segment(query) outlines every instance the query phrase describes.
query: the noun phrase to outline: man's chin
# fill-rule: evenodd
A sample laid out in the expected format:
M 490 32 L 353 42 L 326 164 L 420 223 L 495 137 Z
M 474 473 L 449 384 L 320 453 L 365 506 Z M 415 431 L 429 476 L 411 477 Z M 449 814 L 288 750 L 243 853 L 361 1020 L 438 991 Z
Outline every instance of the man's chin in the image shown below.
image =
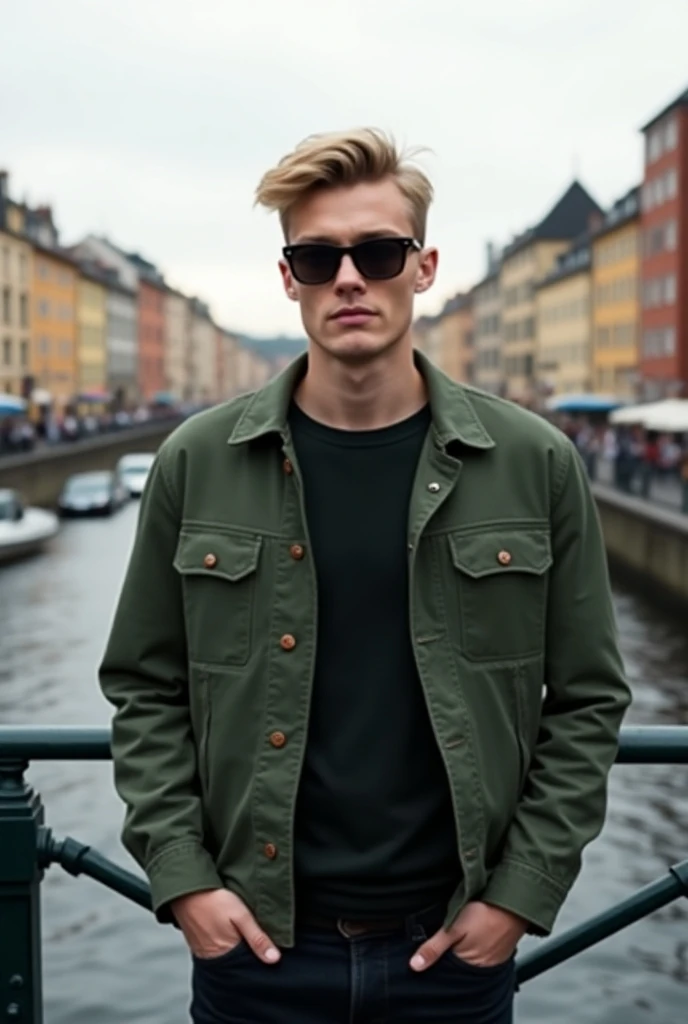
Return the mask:
M 377 337 L 372 337 L 364 332 L 356 332 L 334 339 L 329 338 L 325 342 L 321 342 L 321 346 L 334 357 L 343 361 L 353 363 L 362 363 L 375 358 L 389 349 L 395 343 L 388 339 Z

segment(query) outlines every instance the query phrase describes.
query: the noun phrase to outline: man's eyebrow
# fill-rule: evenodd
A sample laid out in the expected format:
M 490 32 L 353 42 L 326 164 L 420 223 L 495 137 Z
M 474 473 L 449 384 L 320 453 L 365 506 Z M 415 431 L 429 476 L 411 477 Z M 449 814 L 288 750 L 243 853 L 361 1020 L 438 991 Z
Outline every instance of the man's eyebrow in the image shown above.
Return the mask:
M 353 243 L 380 238 L 407 237 L 400 234 L 397 230 L 389 228 L 381 228 L 361 232 L 355 236 Z M 299 237 L 297 241 L 291 244 L 320 244 L 341 245 L 340 240 L 330 235 L 322 234 L 324 235 L 306 235 Z

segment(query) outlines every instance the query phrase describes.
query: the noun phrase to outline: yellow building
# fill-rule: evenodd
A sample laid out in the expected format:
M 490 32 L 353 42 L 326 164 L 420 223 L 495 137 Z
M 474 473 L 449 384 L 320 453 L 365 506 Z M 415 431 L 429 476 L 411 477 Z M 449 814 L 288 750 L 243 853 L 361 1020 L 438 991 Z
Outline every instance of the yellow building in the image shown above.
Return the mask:
M 31 248 L 26 242 L 9 231 L 0 230 L 0 391 L 20 396 L 29 391 L 31 368 L 30 321 L 32 298 L 32 257 Z
M 641 271 L 640 254 L 640 215 L 639 188 L 634 188 L 611 208 L 593 239 L 592 248 L 593 326 L 592 345 L 592 387 L 599 393 L 612 393 L 622 399 L 635 399 L 638 379 L 640 321 L 639 280 Z
M 546 382 L 539 379 L 536 301 L 536 285 L 553 270 L 558 256 L 567 250 L 572 241 L 583 234 L 591 225 L 591 221 L 602 216 L 599 206 L 578 182 L 574 182 L 567 191 L 538 225 L 517 238 L 504 250 L 500 276 L 502 347 L 502 366 L 506 384 L 507 397 L 530 406 L 539 404 L 546 393 Z
M 435 364 L 439 365 L 441 357 L 442 338 L 441 315 L 423 315 L 414 322 L 412 329 L 413 346 L 420 351 Z
M 446 302 L 440 314 L 433 316 L 423 316 L 416 321 L 413 327 L 413 345 L 423 352 L 433 363 L 454 380 L 466 383 L 472 382 L 474 371 L 473 318 L 471 296 L 463 293 L 459 293 Z
M 70 257 L 34 243 L 33 263 L 32 370 L 37 388 L 49 395 L 53 410 L 59 415 L 71 401 L 77 388 L 76 337 L 76 312 L 78 269 Z
M 453 380 L 464 383 L 471 383 L 473 379 L 474 362 L 472 301 L 469 295 L 459 293 L 447 302 L 442 311 L 439 324 L 439 353 L 438 366 Z
M 103 283 L 82 268 L 79 274 L 77 285 L 77 338 L 76 361 L 76 390 L 80 393 L 107 392 L 107 290 Z
M 592 365 L 591 270 L 591 256 L 589 238 L 585 237 L 559 257 L 553 270 L 537 287 L 536 294 L 538 351 L 536 371 L 544 394 L 555 395 L 577 394 L 591 390 Z
M 499 284 L 499 266 L 494 257 L 488 261 L 488 273 L 473 289 L 474 348 L 475 352 L 473 381 L 476 386 L 490 393 L 502 395 L 504 387 L 502 364 L 501 295 Z

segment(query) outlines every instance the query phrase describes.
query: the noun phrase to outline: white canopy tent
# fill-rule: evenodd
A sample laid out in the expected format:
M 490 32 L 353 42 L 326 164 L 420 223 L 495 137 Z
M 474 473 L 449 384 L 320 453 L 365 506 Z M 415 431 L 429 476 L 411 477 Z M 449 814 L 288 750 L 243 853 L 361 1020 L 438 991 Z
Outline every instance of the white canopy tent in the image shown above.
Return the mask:
M 640 425 L 645 427 L 649 419 L 657 420 L 675 415 L 674 410 L 681 410 L 685 416 L 685 410 L 688 406 L 688 401 L 681 399 L 666 399 L 661 401 L 624 407 L 611 412 L 609 418 L 610 423 L 617 425 Z M 662 429 L 661 427 L 654 427 L 650 429 Z M 675 429 L 670 426 L 664 429 Z
M 688 400 L 675 400 L 668 408 L 654 410 L 646 417 L 644 425 L 647 430 L 676 433 L 688 432 Z

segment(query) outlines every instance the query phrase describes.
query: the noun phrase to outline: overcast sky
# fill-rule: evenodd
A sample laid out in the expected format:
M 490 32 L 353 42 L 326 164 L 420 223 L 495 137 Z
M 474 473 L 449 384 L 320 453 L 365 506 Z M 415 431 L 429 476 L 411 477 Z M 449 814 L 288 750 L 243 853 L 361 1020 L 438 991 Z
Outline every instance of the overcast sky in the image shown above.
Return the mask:
M 642 170 L 641 124 L 688 86 L 688 0 L 480 0 L 178 0 L 0 0 L 0 164 L 10 171 L 13 197 L 53 203 L 65 245 L 93 229 L 158 263 L 172 283 L 209 301 L 217 318 L 228 327 L 254 334 L 299 333 L 298 311 L 281 293 L 275 262 L 281 242 L 276 218 L 252 208 L 254 188 L 261 174 L 306 134 L 367 124 L 390 130 L 400 141 L 432 148 L 423 161 L 437 188 L 428 240 L 441 249 L 438 283 L 418 304 L 418 312 L 435 312 L 446 298 L 483 275 L 486 239 L 501 243 L 539 219 L 575 174 L 605 206 L 639 180 Z

